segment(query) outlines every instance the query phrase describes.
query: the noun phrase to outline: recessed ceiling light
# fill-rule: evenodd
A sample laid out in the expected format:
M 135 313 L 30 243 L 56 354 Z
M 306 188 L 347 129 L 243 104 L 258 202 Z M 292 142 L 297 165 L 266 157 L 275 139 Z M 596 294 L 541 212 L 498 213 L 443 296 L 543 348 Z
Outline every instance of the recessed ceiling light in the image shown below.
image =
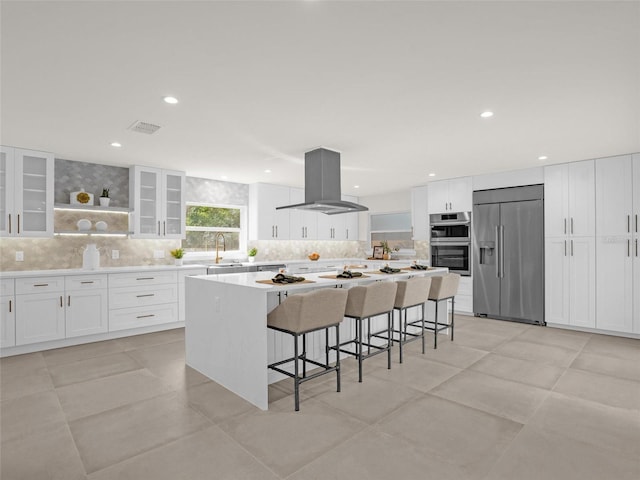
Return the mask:
M 167 103 L 170 104 L 176 104 L 178 103 L 178 99 L 174 97 L 170 96 L 166 96 L 162 99 Z
M 356 189 L 360 188 L 360 186 L 358 185 L 354 185 L 355 190 Z
M 226 180 L 229 178 L 225 175 L 222 175 L 221 178 L 222 180 Z
M 489 118 L 493 116 L 495 114 L 491 111 L 485 111 L 480 114 L 480 116 L 483 118 Z
M 429 177 L 433 177 L 437 175 L 434 173 L 429 173 L 428 175 Z
M 112 142 L 110 145 L 113 147 L 120 148 L 122 145 L 118 142 Z
M 539 156 L 538 159 L 539 160 L 543 161 L 548 159 L 548 157 L 543 155 L 544 156 Z
M 269 169 L 264 170 L 264 173 L 268 173 L 267 174 L 271 173 L 271 170 Z

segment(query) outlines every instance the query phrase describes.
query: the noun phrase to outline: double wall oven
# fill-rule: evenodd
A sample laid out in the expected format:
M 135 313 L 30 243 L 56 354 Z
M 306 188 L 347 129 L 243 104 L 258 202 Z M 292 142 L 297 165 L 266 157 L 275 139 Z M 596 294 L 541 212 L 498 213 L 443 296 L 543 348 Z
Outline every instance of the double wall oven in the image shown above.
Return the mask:
M 446 267 L 452 272 L 467 276 L 471 275 L 471 212 L 458 212 L 456 213 L 430 214 L 430 221 L 431 239 L 430 243 L 431 253 L 431 265 L 435 267 Z

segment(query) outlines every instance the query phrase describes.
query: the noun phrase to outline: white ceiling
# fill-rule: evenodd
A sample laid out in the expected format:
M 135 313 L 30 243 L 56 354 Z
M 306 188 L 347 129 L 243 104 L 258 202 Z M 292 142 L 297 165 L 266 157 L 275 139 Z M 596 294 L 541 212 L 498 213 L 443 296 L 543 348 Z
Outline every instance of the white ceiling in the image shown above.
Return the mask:
M 342 193 L 364 195 L 396 191 L 436 179 L 539 166 L 538 156 L 547 155 L 549 164 L 640 151 L 640 2 L 352 2 L 300 1 L 278 2 L 1 2 L 1 144 L 53 151 L 58 158 L 119 165 L 141 164 L 186 170 L 188 175 L 248 183 L 261 181 L 302 187 L 304 152 L 320 145 L 342 151 Z M 137 119 L 162 126 L 154 135 L 138 134 L 127 129 Z M 172 107 L 161 100 L 164 95 L 178 96 L 180 103 Z M 486 121 L 478 115 L 487 108 L 496 114 Z M 111 141 L 120 141 L 122 149 L 110 147 Z

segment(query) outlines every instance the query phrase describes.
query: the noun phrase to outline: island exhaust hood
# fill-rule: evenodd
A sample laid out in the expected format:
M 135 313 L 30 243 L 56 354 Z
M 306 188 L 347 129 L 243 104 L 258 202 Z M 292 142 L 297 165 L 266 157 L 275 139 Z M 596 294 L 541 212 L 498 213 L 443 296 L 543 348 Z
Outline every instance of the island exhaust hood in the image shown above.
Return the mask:
M 276 207 L 276 210 L 285 209 L 301 209 L 315 211 L 331 215 L 363 211 L 368 211 L 367 207 L 355 203 L 341 200 L 341 193 L 340 153 L 323 148 L 319 148 L 305 153 L 305 203 Z

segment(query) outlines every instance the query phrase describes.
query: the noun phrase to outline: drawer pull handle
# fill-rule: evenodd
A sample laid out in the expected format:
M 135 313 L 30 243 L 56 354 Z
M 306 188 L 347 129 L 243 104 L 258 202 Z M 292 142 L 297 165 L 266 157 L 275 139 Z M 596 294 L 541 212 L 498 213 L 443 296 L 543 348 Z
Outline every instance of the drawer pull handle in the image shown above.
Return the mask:
M 48 286 L 48 283 L 44 283 L 46 284 L 35 284 L 32 286 L 37 287 L 41 287 Z
M 148 314 L 146 315 L 142 315 L 135 317 L 139 319 L 144 318 L 154 317 L 156 315 L 152 314 Z
M 79 283 L 84 284 L 92 284 L 95 282 L 93 281 L 82 281 Z
M 152 280 L 156 277 L 138 277 L 140 278 L 136 278 L 136 280 Z
M 143 295 L 139 295 L 135 296 L 138 298 L 145 297 L 152 297 L 156 294 L 144 294 Z
M 61 296 L 59 297 L 60 301 L 60 306 L 62 309 L 63 305 L 63 297 Z
M 9 300 L 9 313 L 13 312 L 12 311 L 12 300 Z

